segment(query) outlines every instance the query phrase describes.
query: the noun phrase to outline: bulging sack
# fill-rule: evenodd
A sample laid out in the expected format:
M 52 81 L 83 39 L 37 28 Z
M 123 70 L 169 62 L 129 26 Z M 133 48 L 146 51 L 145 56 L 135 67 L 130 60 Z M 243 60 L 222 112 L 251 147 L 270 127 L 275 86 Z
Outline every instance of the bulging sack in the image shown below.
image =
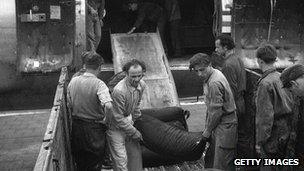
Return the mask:
M 180 160 L 187 161 L 192 161 L 200 159 L 205 148 L 206 142 L 202 140 L 202 132 L 188 132 L 171 125 L 170 125 L 155 118 L 147 115 L 143 115 L 135 122 L 135 126 L 142 134 L 145 146 L 150 150 L 161 155 Z
M 146 115 L 151 116 L 161 121 L 166 122 L 179 121 L 188 131 L 188 127 L 185 116 L 186 117 L 189 117 L 190 113 L 191 112 L 183 110 L 181 107 L 164 107 L 166 108 L 161 108 L 143 109 L 141 111 L 142 115 Z

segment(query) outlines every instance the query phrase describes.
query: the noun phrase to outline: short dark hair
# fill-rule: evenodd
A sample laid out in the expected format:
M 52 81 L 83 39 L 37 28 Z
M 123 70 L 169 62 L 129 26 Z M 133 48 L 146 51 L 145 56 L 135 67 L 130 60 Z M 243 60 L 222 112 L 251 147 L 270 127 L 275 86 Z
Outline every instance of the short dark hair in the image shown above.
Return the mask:
M 129 61 L 123 66 L 122 70 L 126 72 L 127 74 L 129 70 L 132 66 L 141 66 L 143 72 L 146 72 L 146 66 L 144 62 L 136 59 L 133 59 Z
M 224 34 L 220 34 L 222 35 L 217 36 L 215 40 L 220 40 L 220 42 L 221 46 L 225 47 L 229 50 L 233 49 L 235 48 L 235 44 L 234 41 L 230 35 Z
M 292 86 L 291 81 L 293 81 L 304 76 L 304 66 L 301 64 L 296 64 L 294 65 L 289 67 L 283 70 L 282 75 L 281 73 L 280 79 L 282 83 L 284 88 L 290 88 Z
M 261 46 L 257 49 L 256 56 L 256 57 L 262 60 L 267 64 L 274 63 L 276 61 L 277 55 L 276 49 L 273 45 L 269 44 L 265 44 Z
M 195 66 L 200 65 L 209 66 L 211 63 L 210 56 L 204 53 L 198 53 L 196 54 L 191 58 L 189 62 L 190 62 L 189 69 L 192 70 L 193 70 Z
M 88 52 L 84 52 L 81 57 L 86 67 L 86 68 L 91 69 L 92 69 L 96 70 L 100 65 L 104 63 L 104 61 L 102 57 L 100 55 L 93 51 L 86 51 Z

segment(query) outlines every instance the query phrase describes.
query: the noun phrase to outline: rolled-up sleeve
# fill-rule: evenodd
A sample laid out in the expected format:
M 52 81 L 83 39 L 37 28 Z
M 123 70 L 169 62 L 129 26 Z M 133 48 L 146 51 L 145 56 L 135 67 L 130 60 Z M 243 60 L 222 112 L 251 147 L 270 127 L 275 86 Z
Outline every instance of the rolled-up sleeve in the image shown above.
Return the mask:
M 128 136 L 132 136 L 136 133 L 137 129 L 130 123 L 124 115 L 126 111 L 125 110 L 126 99 L 123 94 L 123 93 L 117 90 L 114 90 L 112 94 L 113 104 L 113 120 L 117 127 L 127 134 Z
M 260 84 L 257 91 L 256 104 L 256 142 L 257 144 L 261 144 L 267 141 L 268 138 L 270 137 L 274 119 L 274 110 L 272 102 L 270 95 L 271 91 L 269 87 L 268 86 L 264 84 Z
M 98 85 L 98 87 L 97 94 L 101 104 L 103 107 L 107 102 L 111 102 L 112 100 L 111 96 L 109 92 L 109 90 L 105 83 L 101 81 L 100 81 Z
M 224 101 L 223 96 L 223 89 L 221 84 L 216 82 L 211 84 L 210 83 L 208 90 L 208 96 L 210 97 L 207 112 L 208 110 L 208 115 L 207 119 L 206 128 L 204 132 L 203 131 L 203 136 L 208 137 L 212 134 L 211 133 L 217 126 L 220 122 L 223 114 L 223 110 L 222 109 Z

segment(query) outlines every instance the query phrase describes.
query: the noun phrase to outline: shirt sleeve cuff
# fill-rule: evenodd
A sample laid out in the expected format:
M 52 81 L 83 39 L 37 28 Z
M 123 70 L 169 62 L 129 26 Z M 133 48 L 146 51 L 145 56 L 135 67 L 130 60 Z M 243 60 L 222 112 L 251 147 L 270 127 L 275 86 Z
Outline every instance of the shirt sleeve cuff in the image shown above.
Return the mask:
M 211 132 L 206 129 L 203 133 L 203 136 L 207 138 L 209 138 L 211 134 Z

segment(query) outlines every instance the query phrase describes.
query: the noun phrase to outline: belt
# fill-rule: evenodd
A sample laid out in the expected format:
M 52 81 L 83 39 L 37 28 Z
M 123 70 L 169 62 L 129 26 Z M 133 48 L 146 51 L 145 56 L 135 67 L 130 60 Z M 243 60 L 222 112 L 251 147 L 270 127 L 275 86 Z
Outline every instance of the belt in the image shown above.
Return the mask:
M 76 116 L 72 116 L 73 119 L 81 121 L 86 122 L 92 123 L 105 124 L 105 121 L 103 120 L 90 119 Z

